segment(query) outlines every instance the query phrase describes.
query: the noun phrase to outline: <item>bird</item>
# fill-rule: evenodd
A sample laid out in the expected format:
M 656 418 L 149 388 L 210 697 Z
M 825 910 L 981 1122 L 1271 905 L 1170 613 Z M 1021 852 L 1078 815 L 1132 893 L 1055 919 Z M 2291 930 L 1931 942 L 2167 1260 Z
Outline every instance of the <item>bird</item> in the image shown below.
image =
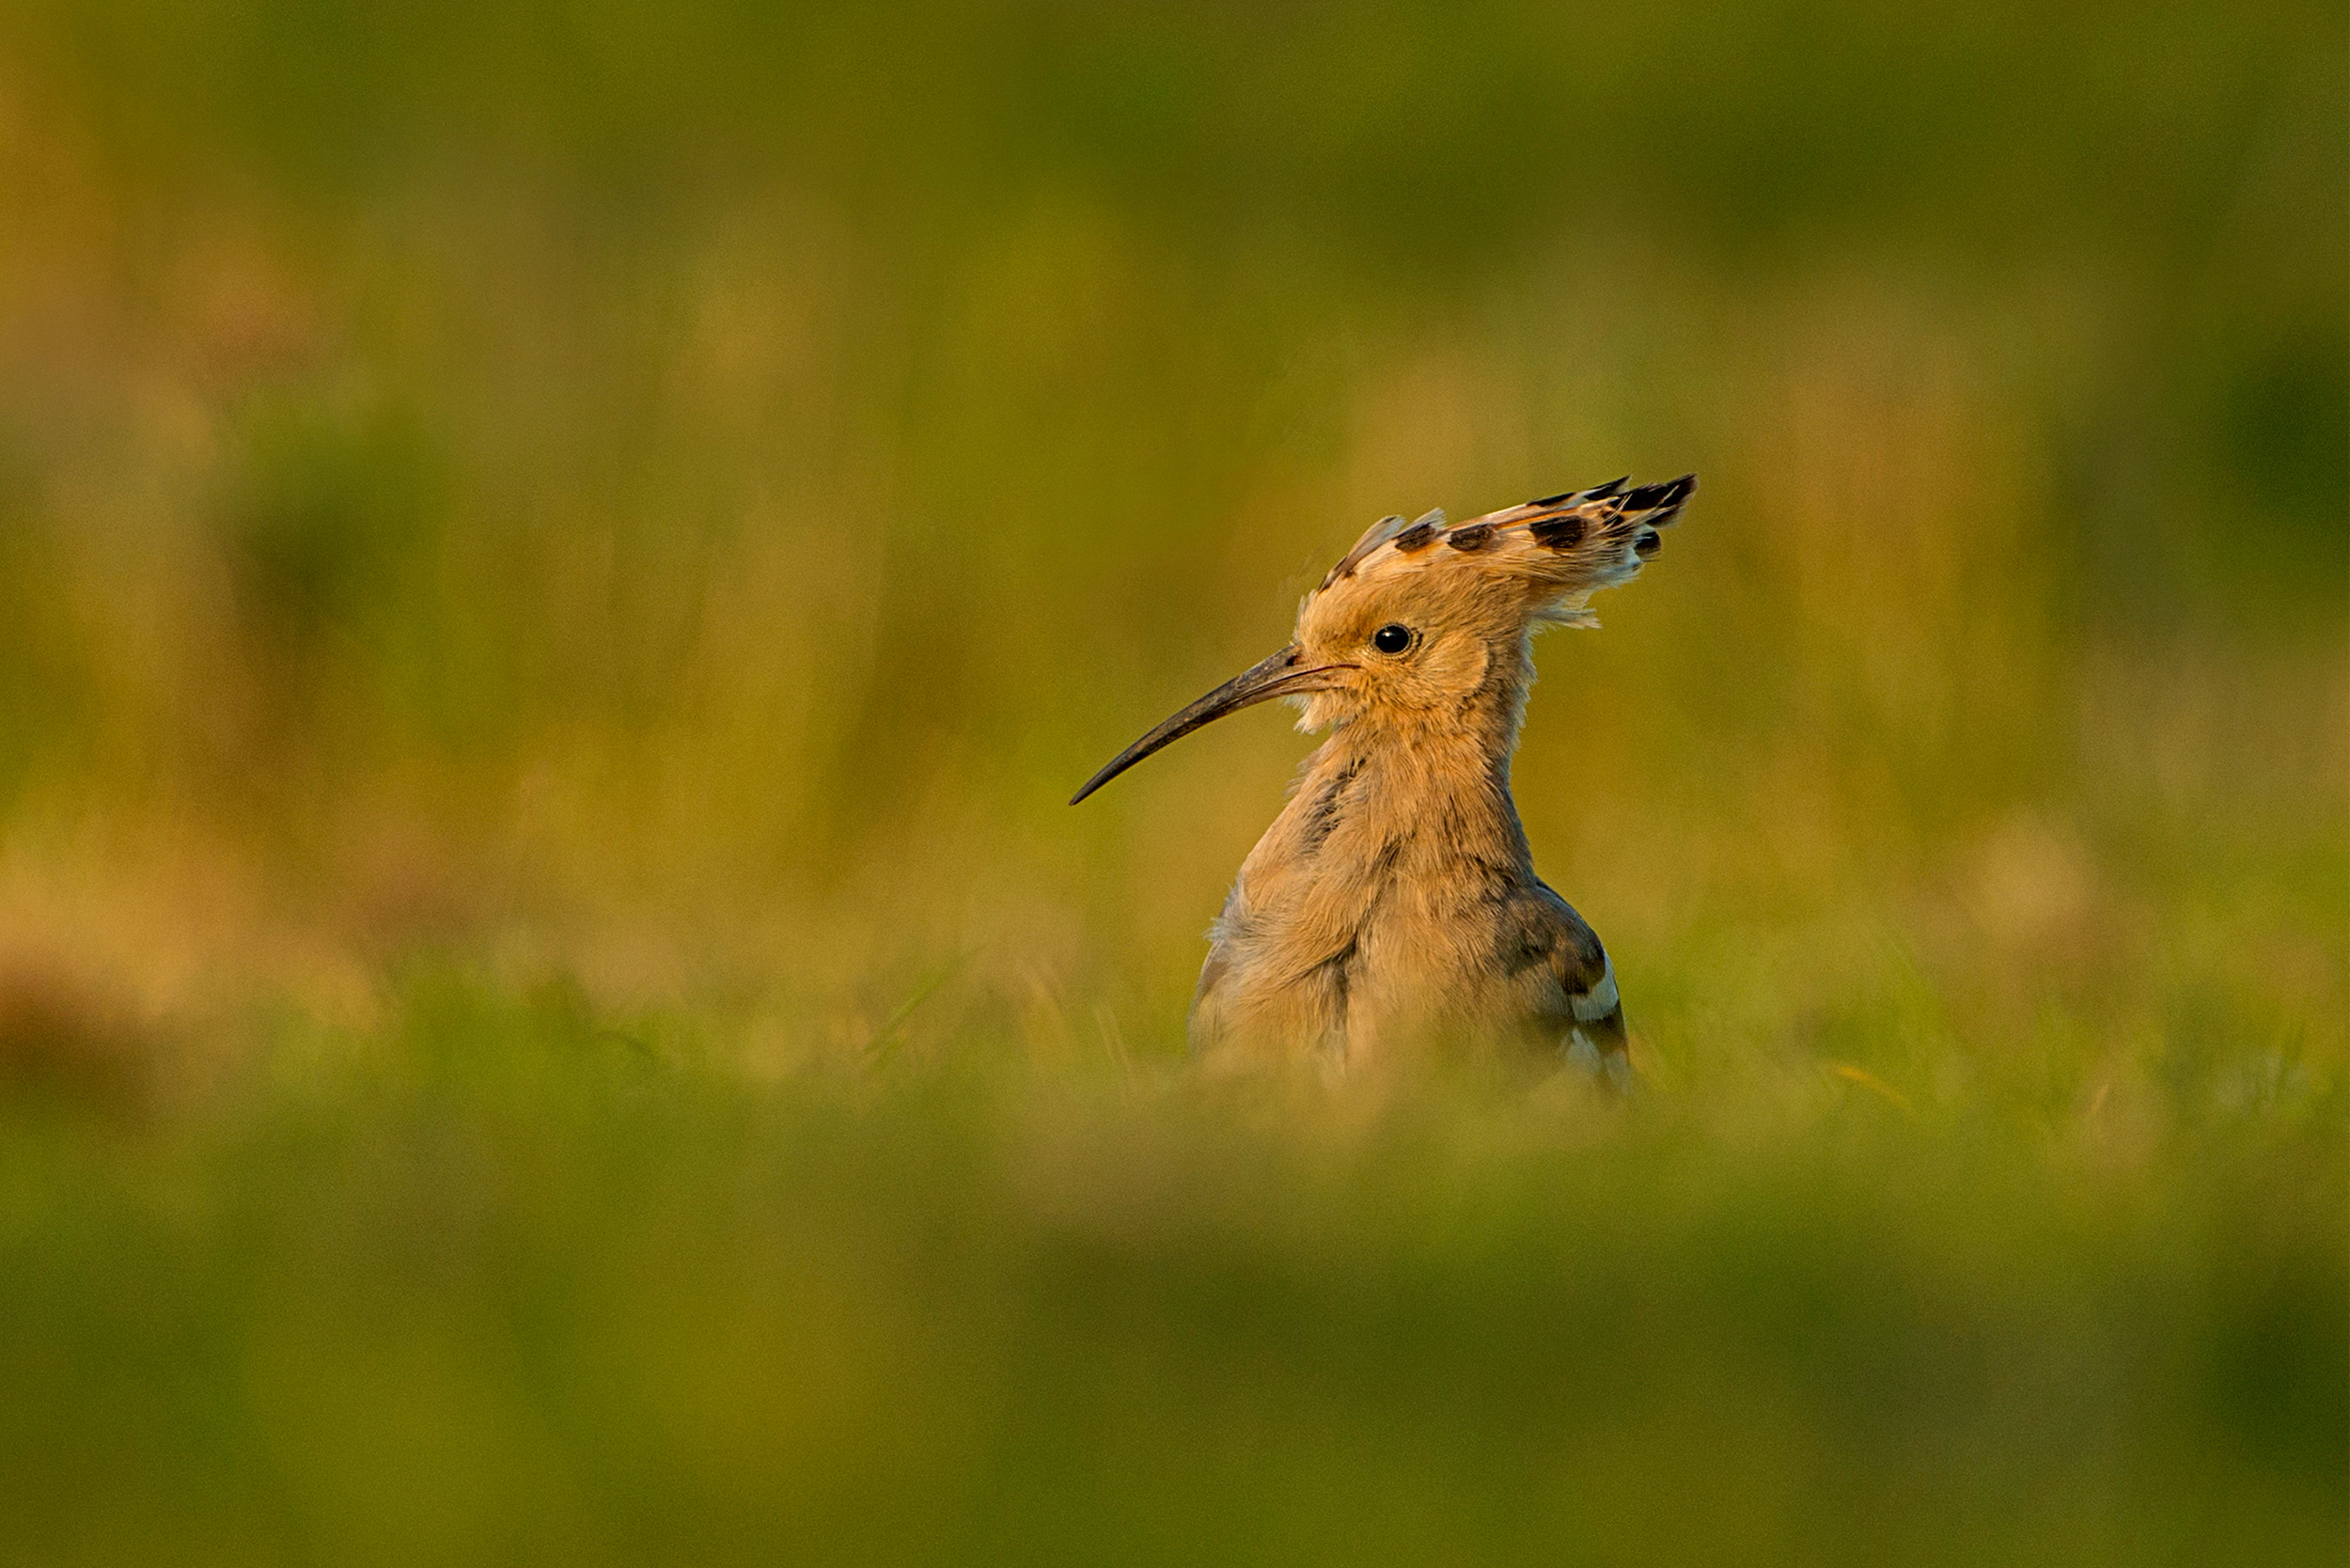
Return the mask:
M 1558 1059 L 1621 1089 L 1634 1082 L 1627 1028 L 1613 963 L 1589 922 L 1536 874 L 1509 775 L 1534 676 L 1534 635 L 1548 626 L 1596 628 L 1589 598 L 1635 578 L 1696 491 L 1696 475 L 1631 488 L 1628 478 L 1545 496 L 1452 525 L 1439 509 L 1407 524 L 1400 514 L 1375 522 L 1303 600 L 1289 644 L 1178 712 L 1117 755 L 1074 794 L 1072 806 L 1168 744 L 1219 718 L 1277 698 L 1298 705 L 1300 730 L 1329 732 L 1305 760 L 1284 808 L 1246 858 L 1214 926 L 1188 1021 L 1193 1053 L 1312 1060 L 1342 1073 L 1433 1043 L 1478 1041 L 1535 1062 Z

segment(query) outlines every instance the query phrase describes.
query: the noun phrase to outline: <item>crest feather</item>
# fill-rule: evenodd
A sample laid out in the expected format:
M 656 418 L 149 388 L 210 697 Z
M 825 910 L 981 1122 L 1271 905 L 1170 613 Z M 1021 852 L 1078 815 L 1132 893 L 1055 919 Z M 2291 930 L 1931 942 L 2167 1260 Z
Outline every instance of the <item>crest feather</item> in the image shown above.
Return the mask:
M 1401 514 L 1385 516 L 1371 525 L 1343 557 L 1329 570 L 1321 585 L 1324 589 L 1341 578 L 1353 575 L 1359 563 L 1371 553 L 1405 528 L 1405 520 Z
M 1659 530 L 1674 524 L 1698 485 L 1695 474 L 1627 489 L 1628 476 L 1599 486 L 1543 497 L 1448 527 L 1441 508 L 1407 526 L 1398 515 L 1375 524 L 1324 580 L 1323 588 L 1359 572 L 1469 572 L 1516 580 L 1530 593 L 1530 619 L 1546 624 L 1596 628 L 1598 621 L 1586 606 L 1590 594 L 1629 582 L 1661 544 Z

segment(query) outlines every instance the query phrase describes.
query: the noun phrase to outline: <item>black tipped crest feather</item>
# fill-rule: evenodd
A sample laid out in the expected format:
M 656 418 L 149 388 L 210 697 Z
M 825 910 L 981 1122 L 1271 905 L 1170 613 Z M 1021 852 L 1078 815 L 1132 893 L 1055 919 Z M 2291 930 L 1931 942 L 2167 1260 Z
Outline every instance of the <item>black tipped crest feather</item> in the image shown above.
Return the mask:
M 1555 551 L 1570 549 L 1581 542 L 1585 532 L 1585 519 L 1578 515 L 1570 514 L 1538 520 L 1529 525 L 1529 534 L 1541 544 Z
M 1504 509 L 1448 528 L 1444 512 L 1434 509 L 1406 526 L 1398 515 L 1375 523 L 1323 580 L 1317 594 L 1362 573 L 1437 570 L 1437 562 L 1470 557 L 1449 569 L 1472 571 L 1525 580 L 1542 603 L 1532 615 L 1541 623 L 1596 626 L 1585 605 L 1590 594 L 1629 581 L 1661 547 L 1657 530 L 1671 525 L 1697 485 L 1694 474 L 1627 489 L 1628 477 Z M 1420 554 L 1441 540 L 1454 554 L 1422 558 Z
M 1586 606 L 1590 594 L 1629 582 L 1661 546 L 1657 530 L 1671 525 L 1697 485 L 1694 474 L 1626 490 L 1627 478 L 1508 508 L 1444 530 L 1440 510 L 1400 530 L 1388 519 L 1364 539 L 1324 584 L 1325 588 L 1359 572 L 1379 577 L 1391 571 L 1469 571 L 1523 582 L 1535 597 L 1534 623 L 1590 627 L 1598 624 Z M 1451 554 L 1420 556 L 1438 540 L 1449 546 Z

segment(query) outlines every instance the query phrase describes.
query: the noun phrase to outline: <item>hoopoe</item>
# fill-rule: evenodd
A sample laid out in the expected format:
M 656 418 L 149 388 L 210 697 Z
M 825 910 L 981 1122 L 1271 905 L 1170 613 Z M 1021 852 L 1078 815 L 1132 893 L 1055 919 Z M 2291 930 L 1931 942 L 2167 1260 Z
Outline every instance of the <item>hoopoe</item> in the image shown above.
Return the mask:
M 1303 731 L 1331 731 L 1306 761 L 1288 804 L 1248 855 L 1215 924 L 1190 1015 L 1194 1049 L 1319 1054 L 1340 1066 L 1376 1060 L 1418 1041 L 1470 1038 L 1554 1054 L 1622 1085 L 1631 1079 L 1623 1010 L 1611 963 L 1590 926 L 1536 874 L 1509 780 L 1533 670 L 1532 637 L 1545 626 L 1596 627 L 1590 596 L 1632 580 L 1697 488 L 1695 475 L 1627 490 L 1625 480 L 1542 498 L 1450 526 L 1439 510 L 1408 524 L 1399 515 L 1375 523 L 1303 601 L 1291 644 L 1166 720 L 1114 759 L 1075 794 L 1073 805 L 1145 757 L 1213 720 L 1276 697 L 1296 701 Z

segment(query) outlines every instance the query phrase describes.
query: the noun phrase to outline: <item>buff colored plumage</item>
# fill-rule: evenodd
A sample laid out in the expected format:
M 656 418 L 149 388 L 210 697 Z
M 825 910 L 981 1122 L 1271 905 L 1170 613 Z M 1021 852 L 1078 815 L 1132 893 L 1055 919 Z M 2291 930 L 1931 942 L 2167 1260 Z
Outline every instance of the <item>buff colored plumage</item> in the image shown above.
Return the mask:
M 1626 491 L 1623 481 L 1537 500 L 1449 527 L 1440 512 L 1374 524 L 1302 604 L 1293 642 L 1138 740 L 1078 792 L 1078 800 L 1153 750 L 1221 715 L 1277 696 L 1302 703 L 1301 729 L 1331 732 L 1307 760 L 1291 800 L 1246 860 L 1215 926 L 1190 1019 L 1196 1050 L 1312 1057 L 1352 1067 L 1433 1043 L 1473 1043 L 1565 1058 L 1622 1083 L 1629 1078 L 1624 1020 L 1612 966 L 1591 928 L 1537 875 L 1510 789 L 1510 767 L 1533 675 L 1532 635 L 1545 625 L 1594 626 L 1590 595 L 1631 580 L 1696 489 L 1692 476 Z

